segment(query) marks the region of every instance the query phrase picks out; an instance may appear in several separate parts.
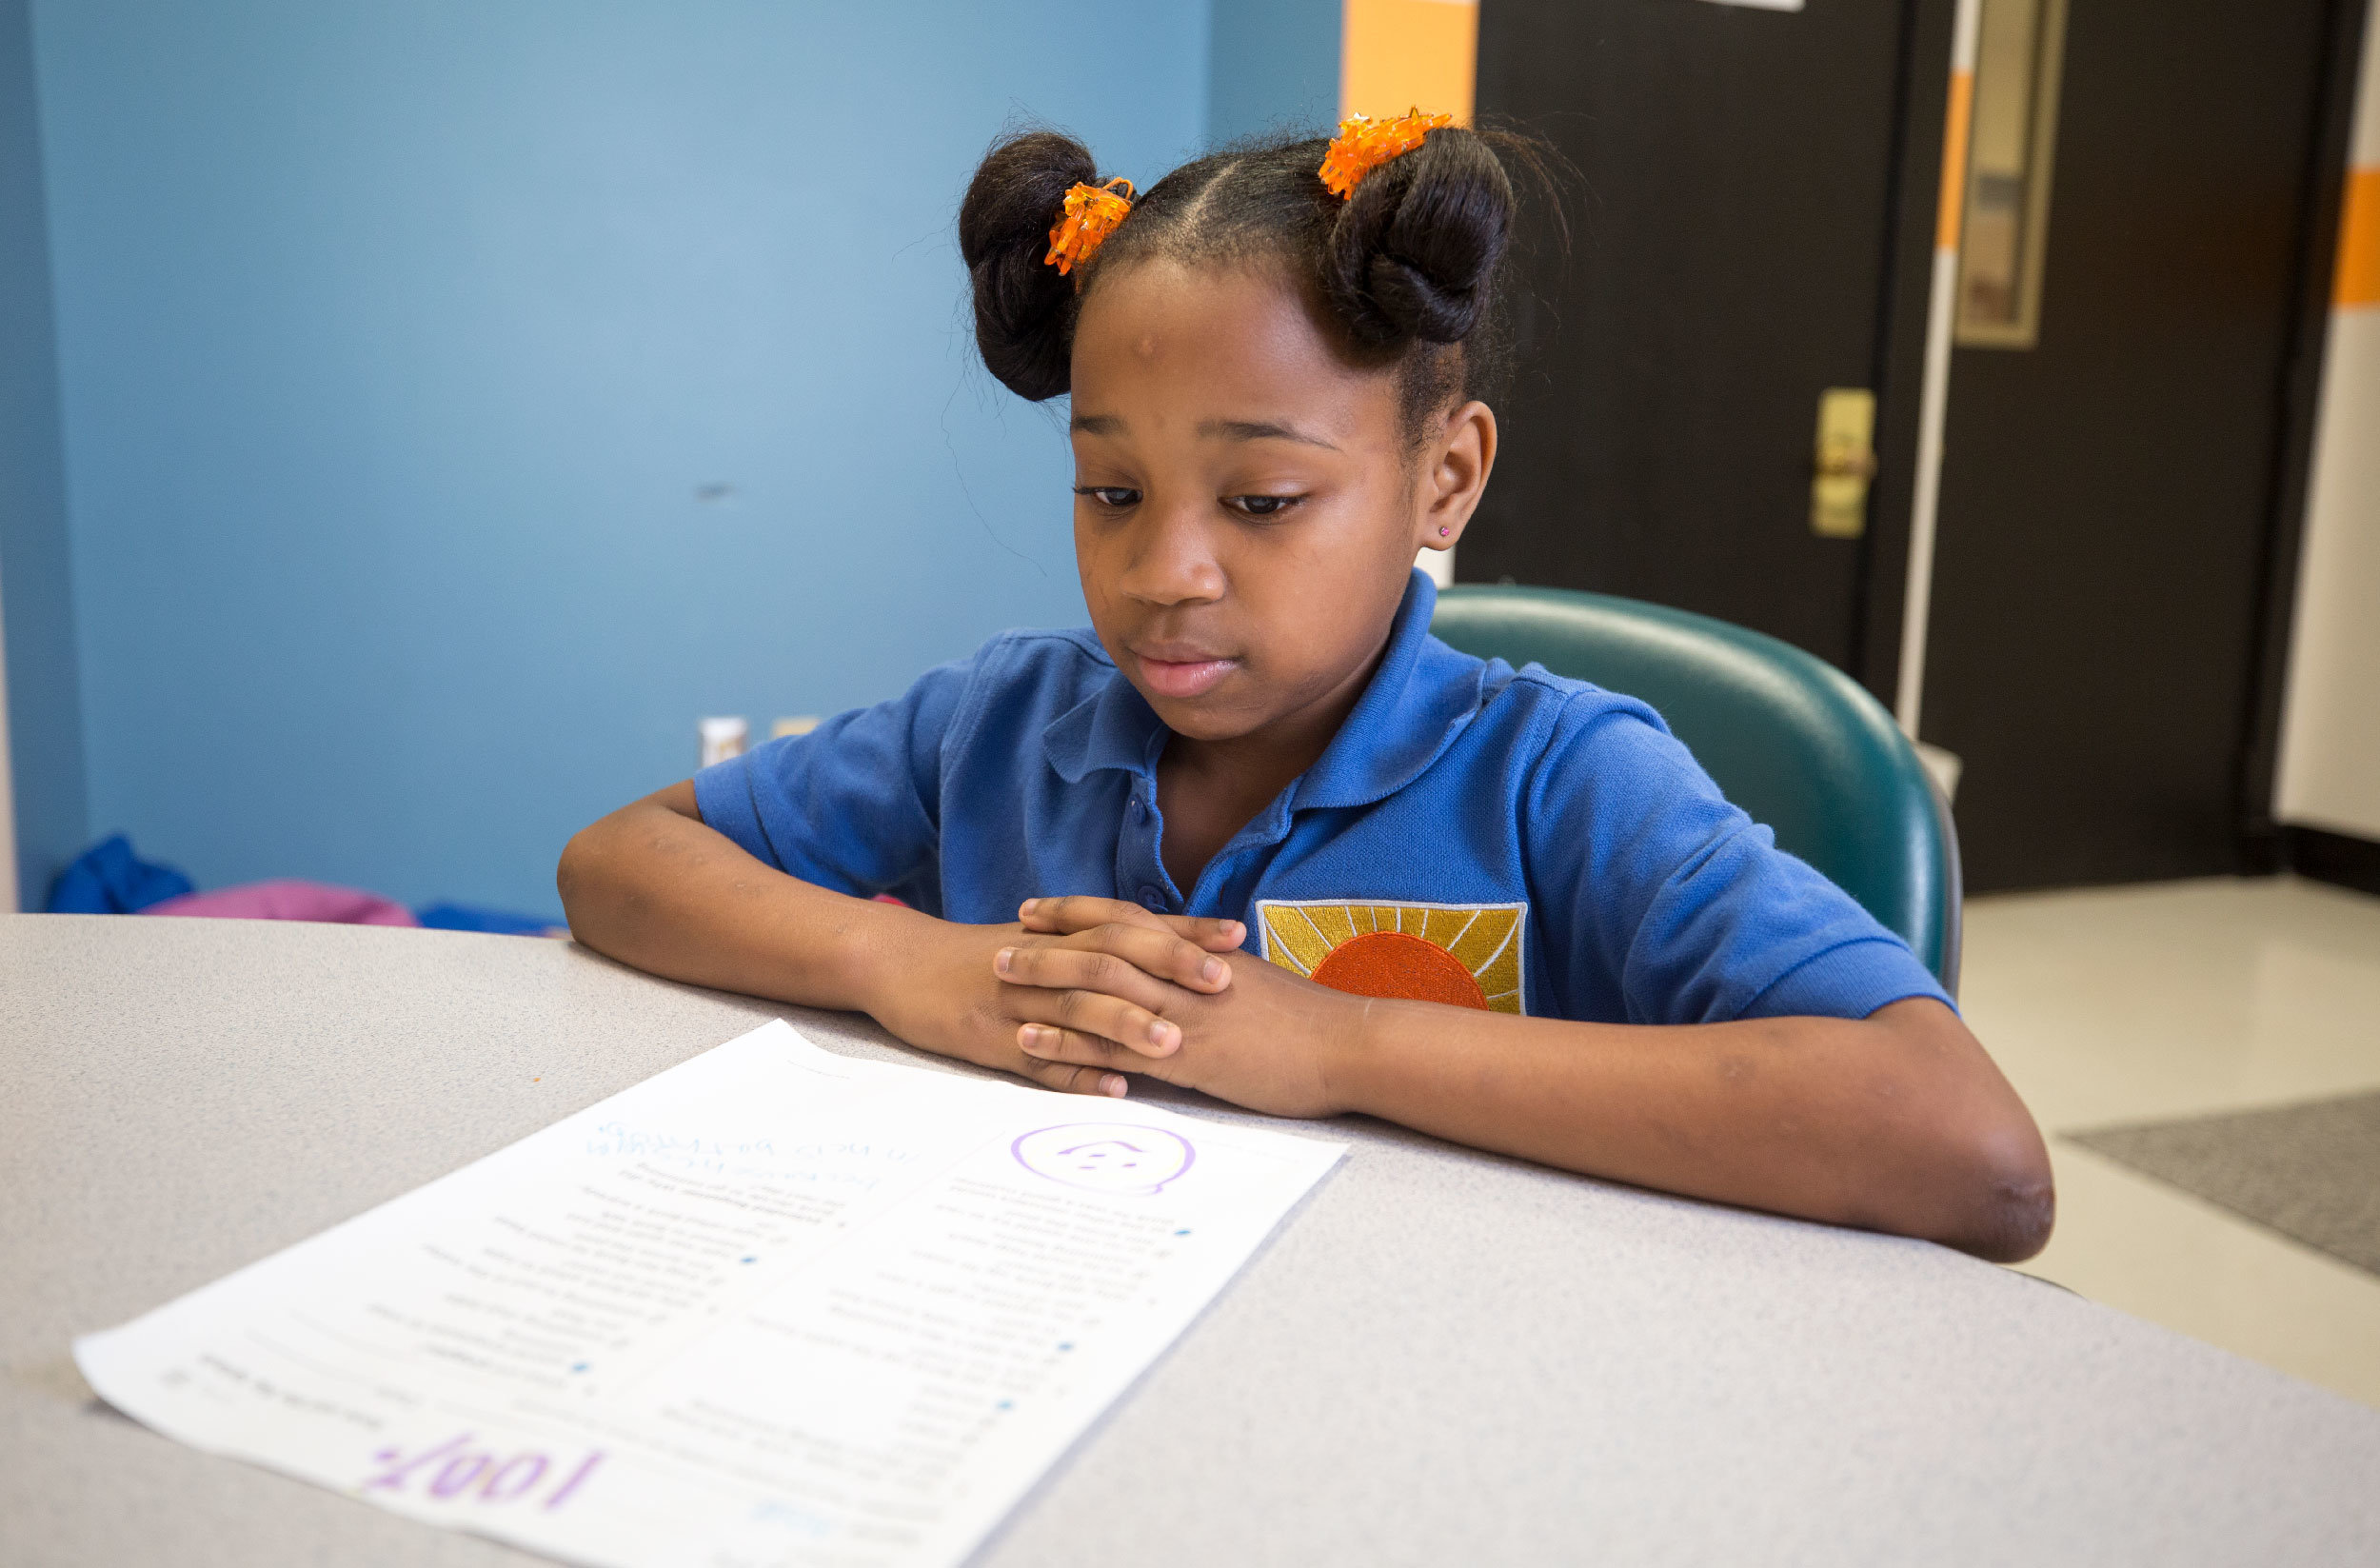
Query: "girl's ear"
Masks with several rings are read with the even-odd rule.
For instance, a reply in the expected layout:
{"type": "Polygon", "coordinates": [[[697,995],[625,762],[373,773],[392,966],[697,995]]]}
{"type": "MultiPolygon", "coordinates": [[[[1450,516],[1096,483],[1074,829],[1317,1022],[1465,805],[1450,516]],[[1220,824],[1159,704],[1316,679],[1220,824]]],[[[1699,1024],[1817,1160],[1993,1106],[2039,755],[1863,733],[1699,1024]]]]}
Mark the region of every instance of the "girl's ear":
{"type": "Polygon", "coordinates": [[[1452,548],[1461,536],[1481,497],[1495,460],[1498,431],[1493,411],[1486,404],[1474,400],[1454,407],[1423,451],[1416,516],[1417,546],[1443,550],[1452,548]]]}

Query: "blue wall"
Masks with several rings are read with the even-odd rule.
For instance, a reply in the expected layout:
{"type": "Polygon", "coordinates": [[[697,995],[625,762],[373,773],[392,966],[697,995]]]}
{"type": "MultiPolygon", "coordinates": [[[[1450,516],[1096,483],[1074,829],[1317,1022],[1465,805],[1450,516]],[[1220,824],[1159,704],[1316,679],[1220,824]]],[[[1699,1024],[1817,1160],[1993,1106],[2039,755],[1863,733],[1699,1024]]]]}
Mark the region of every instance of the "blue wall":
{"type": "Polygon", "coordinates": [[[23,0],[0,0],[0,627],[5,627],[6,706],[16,784],[14,805],[20,907],[38,908],[50,877],[78,850],[86,834],[83,758],[70,582],[69,526],[60,452],[50,280],[41,173],[35,84],[28,13],[23,0]]]}
{"type": "MultiPolygon", "coordinates": [[[[308,0],[37,0],[34,11],[91,832],[120,829],[208,885],[283,874],[351,883],[414,902],[449,897],[550,910],[552,861],[576,825],[690,771],[698,714],[809,714],[882,698],[1004,625],[1079,621],[1061,427],[992,385],[972,360],[951,219],[973,161],[1005,121],[1037,115],[1085,134],[1108,166],[1145,180],[1199,147],[1210,107],[1208,6],[1097,0],[822,5],[550,0],[329,8],[308,0]],[[1094,44],[1118,69],[1078,68],[1094,44]]],[[[10,672],[18,670],[20,544],[7,557],[10,672]]],[[[0,169],[0,225],[16,228],[20,185],[0,169]]],[[[23,636],[55,637],[68,610],[61,594],[23,636]]],[[[9,311],[20,303],[22,258],[0,257],[9,311]]],[[[11,347],[39,323],[0,320],[11,347]]]]}
{"type": "Polygon", "coordinates": [[[1211,140],[1220,143],[1254,134],[1290,130],[1327,132],[1335,126],[1339,98],[1341,26],[1340,0],[1212,0],[1207,123],[1211,140]]]}

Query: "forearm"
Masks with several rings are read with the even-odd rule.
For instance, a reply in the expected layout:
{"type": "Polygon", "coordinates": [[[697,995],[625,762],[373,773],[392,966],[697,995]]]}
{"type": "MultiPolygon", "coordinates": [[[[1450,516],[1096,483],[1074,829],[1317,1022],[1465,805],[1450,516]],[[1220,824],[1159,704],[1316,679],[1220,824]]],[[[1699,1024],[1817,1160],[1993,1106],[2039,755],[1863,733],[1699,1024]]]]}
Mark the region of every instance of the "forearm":
{"type": "Polygon", "coordinates": [[[1411,1003],[1364,1003],[1333,1072],[1334,1098],[1345,1106],[1462,1142],[1629,1183],[1836,1223],[1925,1237],[1995,1259],[2029,1257],[2046,1238],[2051,1207],[2046,1155],[2029,1114],[1955,1017],[1934,1002],[1900,1002],[1865,1021],[1795,1018],[1659,1029],[1521,1019],[1411,1003]]]}
{"type": "Polygon", "coordinates": [[[587,947],[666,978],[819,1007],[872,1011],[904,937],[902,926],[927,919],[911,911],[834,893],[767,867],[698,819],[691,785],[683,784],[610,814],[575,836],[563,856],[556,878],[573,937],[587,947]]]}

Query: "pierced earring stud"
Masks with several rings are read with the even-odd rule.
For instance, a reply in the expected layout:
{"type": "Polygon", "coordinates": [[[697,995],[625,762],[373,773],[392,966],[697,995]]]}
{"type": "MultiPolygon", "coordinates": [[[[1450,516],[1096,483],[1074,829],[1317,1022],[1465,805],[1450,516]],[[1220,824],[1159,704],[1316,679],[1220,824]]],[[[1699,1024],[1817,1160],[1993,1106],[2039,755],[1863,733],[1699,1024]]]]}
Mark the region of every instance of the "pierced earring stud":
{"type": "Polygon", "coordinates": [[[1449,535],[1451,530],[1449,526],[1442,526],[1438,530],[1439,537],[1445,537],[1449,535]]]}

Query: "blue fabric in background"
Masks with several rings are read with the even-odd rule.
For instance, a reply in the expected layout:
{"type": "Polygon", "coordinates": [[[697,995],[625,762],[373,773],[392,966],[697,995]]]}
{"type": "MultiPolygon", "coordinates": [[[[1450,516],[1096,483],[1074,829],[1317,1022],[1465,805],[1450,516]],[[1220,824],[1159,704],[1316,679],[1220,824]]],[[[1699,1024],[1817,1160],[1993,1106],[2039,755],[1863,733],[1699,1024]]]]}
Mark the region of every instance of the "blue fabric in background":
{"type": "Polygon", "coordinates": [[[84,852],[60,872],[51,886],[45,908],[49,913],[128,914],[194,891],[191,880],[175,867],[139,861],[127,835],[115,834],[84,852]]]}
{"type": "Polygon", "coordinates": [[[424,906],[415,912],[421,925],[429,928],[498,934],[544,936],[560,928],[560,923],[546,918],[448,903],[424,906]]]}
{"type": "MultiPolygon", "coordinates": [[[[130,914],[196,890],[190,879],[176,867],[139,860],[127,834],[116,834],[86,850],[54,879],[44,908],[48,913],[130,914]]],[[[414,914],[424,927],[497,934],[545,936],[564,929],[560,921],[545,917],[443,902],[418,909],[414,914]]]]}

